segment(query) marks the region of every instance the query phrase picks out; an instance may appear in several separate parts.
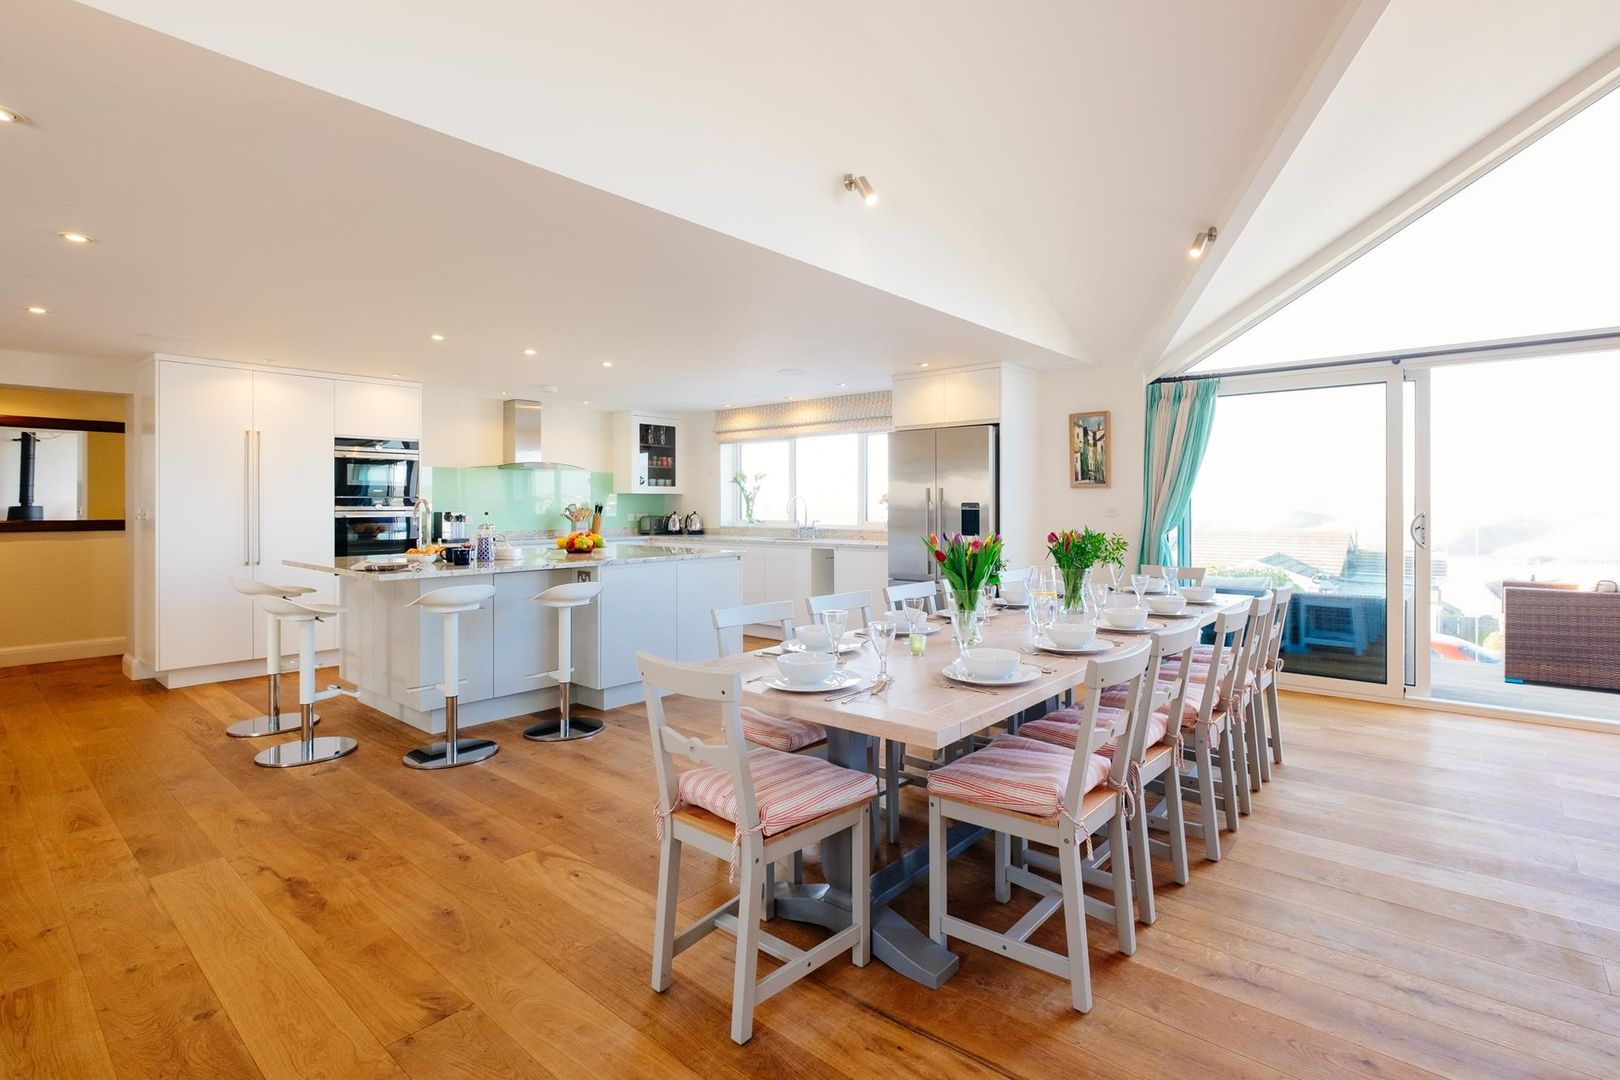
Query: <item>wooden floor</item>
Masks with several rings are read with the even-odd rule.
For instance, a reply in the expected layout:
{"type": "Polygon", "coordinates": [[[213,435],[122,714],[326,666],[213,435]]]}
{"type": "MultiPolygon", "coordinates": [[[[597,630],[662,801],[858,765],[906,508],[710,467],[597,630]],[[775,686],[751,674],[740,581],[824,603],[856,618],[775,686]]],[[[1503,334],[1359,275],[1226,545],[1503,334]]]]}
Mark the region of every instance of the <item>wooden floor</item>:
{"type": "MultiPolygon", "coordinates": [[[[655,856],[649,747],[639,709],[617,711],[596,740],[560,746],[523,743],[516,722],[493,726],[503,751],[488,764],[432,775],[400,767],[411,733],[346,699],[325,704],[322,732],[360,738],[360,752],[334,764],[281,772],[255,768],[252,744],[224,737],[225,722],[257,712],[257,681],[176,691],[126,682],[110,660],[0,670],[0,1073],[23,1077],[674,1077],[941,1075],[1100,1076],[1620,1076],[1620,742],[1613,736],[1296,696],[1286,697],[1288,756],[1220,864],[1196,863],[1189,887],[1161,886],[1159,923],[1141,931],[1135,958],[1115,955],[1107,927],[1091,922],[1096,1008],[1080,1017],[1057,979],[964,945],[961,973],[941,992],[929,992],[876,964],[861,971],[839,960],[762,1006],[752,1043],[739,1049],[727,1039],[731,941],[717,934],[677,960],[675,987],[659,996],[647,987],[655,856]]],[[[984,851],[951,876],[952,907],[1007,924],[1014,912],[986,902],[984,851]]],[[[725,867],[691,855],[683,870],[683,906],[694,915],[725,895],[725,867]]],[[[909,843],[917,841],[922,802],[911,794],[909,843]]],[[[921,921],[925,899],[915,888],[902,911],[921,921]]],[[[1040,938],[1060,948],[1060,920],[1040,938]]]]}

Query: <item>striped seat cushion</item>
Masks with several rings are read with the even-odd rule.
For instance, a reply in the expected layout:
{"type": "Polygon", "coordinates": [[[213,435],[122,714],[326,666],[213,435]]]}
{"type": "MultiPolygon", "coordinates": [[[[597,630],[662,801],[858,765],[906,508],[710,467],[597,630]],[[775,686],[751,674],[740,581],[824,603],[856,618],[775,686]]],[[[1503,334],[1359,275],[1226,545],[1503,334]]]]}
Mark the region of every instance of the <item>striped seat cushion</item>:
{"type": "MultiPolygon", "coordinates": [[[[869,800],[879,794],[876,777],[838,766],[817,758],[760,747],[749,752],[748,760],[763,834],[768,836],[841,809],[869,800]]],[[[679,802],[700,807],[730,822],[737,822],[737,802],[734,782],[729,772],[714,765],[687,771],[679,776],[679,802]]]]}
{"type": "MultiPolygon", "coordinates": [[[[1075,752],[1049,742],[1016,735],[999,736],[988,745],[928,774],[929,793],[956,800],[1046,818],[1059,814],[1075,752]]],[[[1105,757],[1091,755],[1086,764],[1084,787],[1086,792],[1100,785],[1109,773],[1110,763],[1105,757]]]]}
{"type": "Polygon", "coordinates": [[[751,707],[741,707],[743,733],[749,743],[782,752],[791,753],[822,742],[826,739],[826,731],[821,725],[790,717],[775,717],[751,707]]]}
{"type": "MultiPolygon", "coordinates": [[[[1073,749],[1077,744],[1082,716],[1080,709],[1069,708],[1052,711],[1039,719],[1020,726],[1018,734],[1073,749]]],[[[1169,726],[1168,706],[1154,711],[1149,717],[1147,736],[1144,746],[1150,746],[1166,738],[1169,726]]],[[[1114,744],[1110,742],[1097,750],[1097,755],[1111,760],[1114,754],[1114,744]]],[[[1106,711],[1099,709],[1099,718],[1106,711]]],[[[1120,710],[1105,710],[1116,714],[1120,710]]]]}

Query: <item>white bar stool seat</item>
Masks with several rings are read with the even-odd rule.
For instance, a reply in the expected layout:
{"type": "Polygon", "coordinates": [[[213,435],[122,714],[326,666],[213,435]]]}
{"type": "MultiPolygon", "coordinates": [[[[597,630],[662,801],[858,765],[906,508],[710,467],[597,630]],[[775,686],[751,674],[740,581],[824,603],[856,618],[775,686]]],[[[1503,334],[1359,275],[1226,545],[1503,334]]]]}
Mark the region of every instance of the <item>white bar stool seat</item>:
{"type": "MultiPolygon", "coordinates": [[[[276,617],[277,621],[296,624],[299,629],[299,674],[300,738],[268,747],[255,756],[255,763],[263,767],[281,768],[301,766],[334,760],[355,751],[358,743],[353,738],[337,736],[314,737],[315,702],[345,691],[334,689],[321,694],[316,692],[315,623],[321,619],[342,613],[343,609],[335,604],[272,596],[260,596],[259,602],[266,612],[276,617]]],[[[277,643],[270,654],[280,647],[277,643]]]]}
{"type": "MultiPolygon", "coordinates": [[[[268,681],[267,713],[231,724],[225,731],[229,736],[239,738],[255,738],[292,732],[300,728],[299,714],[281,711],[279,677],[283,660],[281,622],[278,616],[266,611],[266,662],[268,681]]],[[[311,586],[281,585],[231,577],[230,582],[239,593],[256,601],[262,597],[289,598],[306,595],[315,591],[311,586]]],[[[320,723],[318,714],[311,722],[320,723]]]]}
{"type": "Polygon", "coordinates": [[[574,608],[587,606],[600,594],[602,586],[597,581],[567,583],[553,587],[532,598],[543,606],[555,609],[558,614],[557,669],[540,673],[529,678],[550,678],[556,680],[559,691],[559,712],[557,718],[542,720],[522,732],[524,739],[543,742],[568,741],[593,737],[603,729],[603,721],[593,718],[572,718],[570,714],[570,682],[573,671],[571,653],[571,615],[574,608]]]}
{"type": "Polygon", "coordinates": [[[409,751],[403,758],[403,763],[410,768],[428,770],[447,769],[483,761],[495,755],[500,747],[491,739],[460,739],[458,718],[459,686],[463,681],[459,674],[459,614],[476,610],[496,593],[493,585],[470,585],[441,588],[421,595],[406,606],[419,606],[429,612],[443,616],[443,677],[441,683],[409,688],[409,693],[438,689],[445,697],[445,721],[444,738],[409,751]]]}

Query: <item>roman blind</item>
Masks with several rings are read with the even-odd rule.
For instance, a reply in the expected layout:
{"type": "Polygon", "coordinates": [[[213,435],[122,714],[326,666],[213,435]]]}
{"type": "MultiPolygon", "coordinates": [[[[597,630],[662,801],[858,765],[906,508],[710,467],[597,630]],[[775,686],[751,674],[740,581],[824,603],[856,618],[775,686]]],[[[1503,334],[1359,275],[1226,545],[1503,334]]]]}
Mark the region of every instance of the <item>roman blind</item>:
{"type": "Polygon", "coordinates": [[[715,415],[715,433],[717,443],[732,443],[781,439],[820,434],[885,432],[892,428],[891,392],[878,391],[719,410],[715,415]]]}

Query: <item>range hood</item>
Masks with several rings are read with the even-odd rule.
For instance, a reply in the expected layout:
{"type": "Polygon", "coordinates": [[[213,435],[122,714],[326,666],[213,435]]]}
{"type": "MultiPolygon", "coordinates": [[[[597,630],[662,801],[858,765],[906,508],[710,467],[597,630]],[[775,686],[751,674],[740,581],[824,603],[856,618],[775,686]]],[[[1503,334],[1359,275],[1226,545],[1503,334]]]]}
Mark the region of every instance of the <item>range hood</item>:
{"type": "Polygon", "coordinates": [[[543,426],[543,407],[541,401],[509,399],[503,402],[503,444],[501,469],[578,469],[583,471],[582,467],[559,461],[544,453],[543,426]]]}

